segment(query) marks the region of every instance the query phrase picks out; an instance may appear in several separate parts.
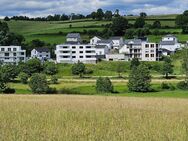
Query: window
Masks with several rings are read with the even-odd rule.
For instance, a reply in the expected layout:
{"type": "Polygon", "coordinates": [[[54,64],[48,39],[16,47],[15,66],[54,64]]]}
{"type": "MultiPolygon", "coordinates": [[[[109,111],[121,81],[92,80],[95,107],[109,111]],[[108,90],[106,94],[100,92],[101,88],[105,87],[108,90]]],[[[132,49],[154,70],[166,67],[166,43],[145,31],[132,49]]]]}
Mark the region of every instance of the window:
{"type": "Polygon", "coordinates": [[[26,53],[22,52],[21,55],[24,55],[26,53]]]}
{"type": "Polygon", "coordinates": [[[151,48],[154,48],[154,44],[151,44],[151,48]]]}
{"type": "Polygon", "coordinates": [[[72,45],[72,49],[75,49],[77,47],[73,46],[72,45]]]}
{"type": "Polygon", "coordinates": [[[73,54],[77,52],[76,51],[72,51],[73,54]]]}
{"type": "Polygon", "coordinates": [[[95,53],[95,51],[86,51],[86,53],[95,53]]]}
{"type": "Polygon", "coordinates": [[[145,54],[145,57],[148,58],[149,56],[149,54],[145,54]]]}
{"type": "Polygon", "coordinates": [[[68,46],[63,46],[63,48],[68,48],[68,46]]]}
{"type": "Polygon", "coordinates": [[[5,51],[5,49],[3,48],[1,48],[1,51],[5,51]]]}
{"type": "Polygon", "coordinates": [[[154,54],[151,54],[151,57],[154,57],[154,54]]]}
{"type": "Polygon", "coordinates": [[[80,53],[83,53],[83,51],[80,51],[80,53]]]}
{"type": "Polygon", "coordinates": [[[17,51],[17,49],[15,48],[13,48],[13,51],[17,51]]]}
{"type": "Polygon", "coordinates": [[[72,58],[76,58],[76,56],[72,56],[72,58]]]}
{"type": "Polygon", "coordinates": [[[10,59],[6,57],[5,60],[9,60],[10,59]]]}
{"type": "Polygon", "coordinates": [[[13,56],[16,56],[18,54],[14,53],[13,52],[13,56]]]}
{"type": "Polygon", "coordinates": [[[11,48],[8,48],[8,51],[11,51],[11,48]]]}
{"type": "Polygon", "coordinates": [[[81,58],[83,58],[83,56],[78,57],[81,58]]]}
{"type": "Polygon", "coordinates": [[[152,50],[151,50],[152,53],[156,51],[152,50]]]}
{"type": "Polygon", "coordinates": [[[9,56],[9,53],[5,53],[5,56],[9,56]]]}
{"type": "Polygon", "coordinates": [[[91,48],[91,46],[86,46],[86,48],[91,48]]]}
{"type": "Polygon", "coordinates": [[[49,57],[47,54],[46,57],[49,57]]]}
{"type": "Polygon", "coordinates": [[[145,48],[149,48],[149,44],[147,44],[146,43],[145,48]]]}
{"type": "Polygon", "coordinates": [[[83,49],[83,46],[78,47],[81,49],[83,49]]]}
{"type": "Polygon", "coordinates": [[[69,56],[62,56],[62,58],[69,58],[69,56]]]}

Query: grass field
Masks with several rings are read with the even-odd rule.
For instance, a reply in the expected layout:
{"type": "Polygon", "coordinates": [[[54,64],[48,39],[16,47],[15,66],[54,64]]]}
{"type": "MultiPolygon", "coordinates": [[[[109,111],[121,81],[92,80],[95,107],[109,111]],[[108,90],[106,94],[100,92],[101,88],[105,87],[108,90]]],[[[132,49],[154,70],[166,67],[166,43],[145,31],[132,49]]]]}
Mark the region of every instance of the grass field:
{"type": "MultiPolygon", "coordinates": [[[[67,21],[55,21],[49,22],[29,21],[11,21],[7,22],[9,26],[11,31],[22,35],[26,38],[26,42],[30,42],[30,41],[35,39],[39,39],[48,43],[55,44],[59,44],[65,42],[65,34],[69,33],[70,32],[83,32],[83,30],[96,30],[100,31],[104,29],[103,25],[111,23],[112,22],[106,21],[94,21],[90,19],[86,19],[82,20],[76,20],[71,22],[67,21]],[[63,35],[59,34],[61,32],[65,33],[63,35]],[[70,23],[72,26],[72,28],[69,28],[70,23]]],[[[148,16],[146,19],[146,23],[151,24],[156,20],[160,20],[162,26],[168,26],[173,28],[175,25],[175,17],[178,15],[160,15],[158,16],[148,16]]],[[[188,36],[188,35],[182,35],[181,33],[181,29],[161,29],[161,31],[164,31],[172,33],[175,32],[179,32],[179,34],[177,34],[178,37],[181,42],[185,42],[187,40],[188,36]]],[[[161,36],[149,36],[149,41],[159,42],[161,38],[161,36]]],[[[135,22],[136,16],[127,16],[129,17],[125,17],[129,20],[129,22],[133,24],[135,22]]],[[[89,39],[88,35],[83,37],[84,41],[89,39]]]]}
{"type": "Polygon", "coordinates": [[[85,96],[0,96],[0,141],[7,141],[15,140],[24,141],[52,141],[50,140],[59,141],[57,140],[66,141],[83,141],[87,140],[94,141],[98,140],[109,141],[144,141],[165,141],[169,140],[184,141],[188,140],[188,100],[184,99],[144,98],[109,97],[85,96]]]}

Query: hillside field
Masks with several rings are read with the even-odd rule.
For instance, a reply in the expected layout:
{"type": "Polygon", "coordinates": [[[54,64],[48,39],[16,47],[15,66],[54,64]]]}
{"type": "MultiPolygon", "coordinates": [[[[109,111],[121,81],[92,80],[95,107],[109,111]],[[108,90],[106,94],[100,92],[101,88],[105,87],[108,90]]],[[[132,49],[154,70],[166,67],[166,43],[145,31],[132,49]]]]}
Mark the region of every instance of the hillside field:
{"type": "Polygon", "coordinates": [[[87,140],[94,141],[98,140],[109,141],[136,141],[150,140],[155,141],[164,141],[169,140],[184,141],[188,140],[188,113],[187,109],[188,105],[188,99],[158,98],[137,98],[117,97],[75,96],[33,96],[23,96],[19,95],[15,96],[4,96],[0,95],[0,140],[5,141],[17,140],[22,141],[49,141],[53,140],[70,141],[74,141],[79,140],[83,141],[87,140]]]}
{"type": "MultiPolygon", "coordinates": [[[[26,38],[26,42],[28,42],[35,39],[39,39],[48,43],[55,44],[59,44],[65,42],[65,36],[67,33],[74,32],[83,32],[83,30],[96,30],[101,31],[105,28],[102,26],[111,23],[110,21],[95,21],[91,19],[85,19],[83,20],[75,20],[71,22],[69,21],[54,21],[50,22],[30,21],[11,21],[7,22],[9,26],[11,31],[22,35],[26,38]],[[72,26],[72,28],[69,27],[70,23],[72,26]]],[[[185,35],[181,34],[181,29],[174,29],[175,23],[175,17],[178,15],[161,15],[159,16],[148,16],[146,19],[146,23],[151,24],[156,20],[160,20],[162,26],[168,26],[172,28],[165,29],[161,29],[158,31],[165,31],[171,33],[176,32],[176,35],[182,43],[188,40],[188,35],[185,35]]],[[[153,36],[149,36],[149,40],[154,42],[158,42],[160,41],[162,36],[157,36],[151,35],[153,36]]],[[[127,18],[129,21],[129,23],[134,23],[136,18],[138,17],[134,16],[128,16],[127,18]]],[[[90,36],[85,35],[81,37],[85,40],[89,40],[90,36]]]]}

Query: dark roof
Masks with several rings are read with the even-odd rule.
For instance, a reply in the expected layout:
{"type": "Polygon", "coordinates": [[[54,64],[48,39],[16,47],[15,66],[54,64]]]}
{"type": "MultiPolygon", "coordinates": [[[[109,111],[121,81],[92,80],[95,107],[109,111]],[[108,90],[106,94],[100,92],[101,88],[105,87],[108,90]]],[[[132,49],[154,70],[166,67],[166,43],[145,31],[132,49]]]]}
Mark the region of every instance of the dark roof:
{"type": "Polygon", "coordinates": [[[105,45],[96,45],[95,48],[105,48],[107,46],[105,45]]]}
{"type": "Polygon", "coordinates": [[[169,34],[164,37],[177,37],[173,35],[171,35],[173,34],[169,34]]]}
{"type": "Polygon", "coordinates": [[[160,45],[175,45],[175,41],[162,41],[161,40],[160,45]]]}
{"type": "Polygon", "coordinates": [[[123,37],[119,36],[113,36],[115,37],[111,37],[110,40],[119,40],[123,37]]]}
{"type": "Polygon", "coordinates": [[[80,34],[78,33],[70,33],[65,37],[70,38],[80,38],[80,34]]]}
{"type": "Polygon", "coordinates": [[[127,45],[131,44],[136,45],[141,45],[142,44],[142,40],[140,39],[132,39],[128,40],[125,40],[125,44],[127,45]]]}
{"type": "Polygon", "coordinates": [[[108,44],[112,42],[111,40],[99,40],[101,41],[97,41],[97,43],[103,43],[108,44]]]}
{"type": "Polygon", "coordinates": [[[47,48],[42,47],[40,48],[36,48],[34,49],[38,52],[49,52],[49,49],[47,48]]]}
{"type": "Polygon", "coordinates": [[[148,37],[139,37],[137,38],[143,41],[148,41],[148,37]]]}

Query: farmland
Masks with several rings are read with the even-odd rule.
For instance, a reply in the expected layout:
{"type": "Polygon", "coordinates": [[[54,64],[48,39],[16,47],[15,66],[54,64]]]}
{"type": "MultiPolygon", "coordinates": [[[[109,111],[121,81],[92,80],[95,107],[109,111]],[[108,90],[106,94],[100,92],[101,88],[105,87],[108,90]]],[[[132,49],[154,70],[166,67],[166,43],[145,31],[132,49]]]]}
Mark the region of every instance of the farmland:
{"type": "MultiPolygon", "coordinates": [[[[48,43],[53,44],[59,44],[64,42],[66,34],[70,32],[82,32],[85,30],[94,30],[101,31],[104,29],[104,25],[111,23],[110,21],[97,21],[90,19],[85,19],[83,20],[73,20],[72,22],[68,21],[53,21],[49,22],[45,21],[42,22],[38,21],[11,21],[7,22],[9,26],[11,31],[22,35],[26,38],[26,42],[29,42],[35,39],[39,39],[48,43]],[[71,29],[70,27],[71,24],[71,29]]],[[[178,37],[181,42],[185,42],[187,40],[188,36],[188,35],[184,34],[186,35],[181,34],[181,29],[175,28],[175,17],[178,15],[160,15],[158,16],[149,16],[145,19],[147,24],[154,24],[152,23],[156,20],[160,20],[161,24],[163,27],[168,26],[168,28],[159,29],[159,31],[163,31],[174,34],[178,37]]],[[[159,42],[161,39],[162,35],[158,36],[154,35],[150,35],[149,38],[150,41],[159,42]]],[[[130,16],[126,17],[129,21],[129,23],[134,23],[136,18],[138,18],[135,16],[130,16]]],[[[90,37],[87,35],[82,35],[83,40],[89,40],[90,37]]]]}
{"type": "Polygon", "coordinates": [[[50,140],[72,141],[77,140],[92,140],[90,141],[98,140],[125,141],[136,140],[140,141],[145,140],[163,141],[170,140],[182,141],[188,139],[187,135],[188,115],[187,107],[188,105],[188,100],[184,99],[158,98],[138,98],[116,97],[112,97],[80,96],[26,96],[19,95],[17,96],[2,96],[1,94],[0,99],[0,140],[4,141],[11,140],[27,141],[50,140]]]}

